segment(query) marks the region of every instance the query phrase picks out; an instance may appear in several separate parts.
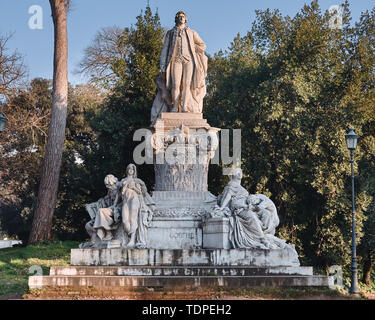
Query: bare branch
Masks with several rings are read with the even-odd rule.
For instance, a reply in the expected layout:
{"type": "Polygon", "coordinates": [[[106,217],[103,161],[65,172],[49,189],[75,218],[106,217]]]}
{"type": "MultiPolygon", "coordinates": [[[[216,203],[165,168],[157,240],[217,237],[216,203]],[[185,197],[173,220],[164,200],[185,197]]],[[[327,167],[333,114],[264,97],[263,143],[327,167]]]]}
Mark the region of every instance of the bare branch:
{"type": "Polygon", "coordinates": [[[91,45],[84,50],[84,57],[79,66],[80,70],[77,72],[83,74],[89,77],[91,82],[104,82],[111,83],[116,81],[119,77],[122,70],[124,70],[120,67],[126,65],[126,59],[129,53],[129,49],[127,44],[128,36],[128,30],[116,26],[112,27],[104,28],[97,33],[91,45]]]}
{"type": "Polygon", "coordinates": [[[12,38],[13,34],[8,34],[6,35],[0,35],[0,95],[8,96],[10,91],[14,91],[18,86],[24,85],[24,81],[27,75],[27,69],[24,63],[22,55],[16,51],[9,53],[7,45],[9,40],[12,38]]]}

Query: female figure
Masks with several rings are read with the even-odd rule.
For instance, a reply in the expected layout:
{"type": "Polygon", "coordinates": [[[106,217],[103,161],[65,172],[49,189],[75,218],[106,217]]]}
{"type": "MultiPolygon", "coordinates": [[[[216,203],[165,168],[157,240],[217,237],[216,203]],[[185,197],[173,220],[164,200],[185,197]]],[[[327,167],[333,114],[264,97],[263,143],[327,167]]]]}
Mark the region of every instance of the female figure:
{"type": "Polygon", "coordinates": [[[126,170],[127,177],[121,181],[120,185],[122,186],[121,195],[123,201],[122,204],[122,221],[125,232],[127,233],[130,239],[127,245],[129,247],[146,247],[147,243],[147,227],[152,218],[152,211],[148,205],[153,206],[154,204],[151,197],[147,192],[146,184],[141,180],[137,178],[137,172],[135,164],[129,164],[126,170]]]}
{"type": "Polygon", "coordinates": [[[219,202],[219,209],[224,210],[227,206],[230,210],[231,214],[229,217],[231,231],[229,237],[234,248],[250,248],[271,249],[282,248],[286,245],[285,241],[274,236],[275,229],[279,222],[276,213],[276,208],[271,207],[271,200],[262,195],[254,195],[250,196],[246,189],[241,186],[242,170],[238,168],[232,172],[231,180],[225,188],[223,193],[220,197],[219,202]]]}

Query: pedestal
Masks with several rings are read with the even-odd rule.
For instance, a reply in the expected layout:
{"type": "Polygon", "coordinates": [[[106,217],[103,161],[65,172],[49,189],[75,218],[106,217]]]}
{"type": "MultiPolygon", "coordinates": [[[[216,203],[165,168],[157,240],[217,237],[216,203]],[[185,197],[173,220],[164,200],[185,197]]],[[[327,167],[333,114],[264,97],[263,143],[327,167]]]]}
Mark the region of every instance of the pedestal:
{"type": "Polygon", "coordinates": [[[211,127],[203,117],[202,114],[182,113],[163,113],[153,128],[154,132],[152,141],[154,150],[155,184],[155,191],[169,191],[204,192],[208,191],[207,181],[208,179],[208,168],[210,160],[213,157],[218,145],[217,133],[220,129],[211,127]]]}
{"type": "Polygon", "coordinates": [[[152,195],[153,199],[156,204],[153,220],[148,230],[149,247],[156,249],[196,249],[203,248],[202,217],[206,216],[216,204],[216,197],[209,192],[207,184],[209,163],[218,145],[217,136],[218,129],[210,126],[201,114],[183,113],[163,113],[153,128],[154,131],[152,141],[154,152],[155,182],[155,190],[152,195]]]}
{"type": "Polygon", "coordinates": [[[230,232],[229,219],[227,218],[213,218],[208,220],[203,223],[203,248],[208,249],[230,249],[232,246],[229,240],[229,230],[230,232]]]}

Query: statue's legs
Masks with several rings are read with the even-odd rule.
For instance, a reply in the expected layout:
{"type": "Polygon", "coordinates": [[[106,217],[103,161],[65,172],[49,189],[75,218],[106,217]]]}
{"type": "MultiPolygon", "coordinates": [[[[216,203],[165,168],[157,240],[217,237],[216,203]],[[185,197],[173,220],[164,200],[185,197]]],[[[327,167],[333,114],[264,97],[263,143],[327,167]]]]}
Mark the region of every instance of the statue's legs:
{"type": "Polygon", "coordinates": [[[190,62],[184,63],[183,66],[182,88],[181,97],[181,111],[184,112],[191,112],[192,107],[192,102],[191,85],[193,73],[193,64],[190,60],[190,62]]]}
{"type": "Polygon", "coordinates": [[[274,225],[273,220],[272,212],[269,211],[265,209],[261,209],[257,214],[262,224],[262,228],[265,234],[270,234],[274,235],[275,233],[275,228],[276,226],[274,225]]]}
{"type": "Polygon", "coordinates": [[[271,247],[269,242],[266,238],[264,232],[263,233],[262,223],[256,213],[248,209],[243,209],[238,215],[243,219],[243,226],[245,230],[261,243],[267,247],[271,247]]]}
{"type": "Polygon", "coordinates": [[[85,228],[90,237],[92,243],[95,243],[97,239],[97,236],[93,227],[94,223],[94,220],[92,220],[88,222],[85,226],[85,228]]]}
{"type": "Polygon", "coordinates": [[[128,246],[131,247],[135,245],[135,240],[136,233],[138,226],[138,216],[140,209],[141,205],[139,200],[136,195],[136,197],[129,199],[126,202],[124,199],[122,210],[122,219],[124,227],[125,232],[129,235],[130,239],[128,246]]]}
{"type": "Polygon", "coordinates": [[[183,72],[183,65],[181,60],[180,59],[176,59],[172,64],[171,68],[172,84],[171,94],[173,106],[173,108],[172,112],[179,112],[180,92],[181,83],[183,72]]]}

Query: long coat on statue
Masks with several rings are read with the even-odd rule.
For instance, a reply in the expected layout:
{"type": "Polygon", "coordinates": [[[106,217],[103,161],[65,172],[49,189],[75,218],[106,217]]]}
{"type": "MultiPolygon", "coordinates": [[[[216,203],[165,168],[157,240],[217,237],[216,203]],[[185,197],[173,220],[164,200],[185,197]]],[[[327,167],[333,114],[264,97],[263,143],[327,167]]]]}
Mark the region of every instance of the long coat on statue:
{"type": "MultiPolygon", "coordinates": [[[[206,94],[206,88],[205,79],[207,75],[207,63],[208,59],[204,52],[207,47],[196,31],[186,27],[185,30],[193,60],[193,65],[194,67],[190,90],[193,98],[193,102],[188,111],[196,113],[202,113],[203,103],[203,99],[206,94]]],[[[179,28],[175,27],[166,33],[161,54],[160,65],[160,69],[166,72],[165,82],[167,90],[171,90],[172,86],[172,81],[171,66],[174,60],[174,57],[176,53],[177,41],[176,41],[178,29],[179,28]]]]}

